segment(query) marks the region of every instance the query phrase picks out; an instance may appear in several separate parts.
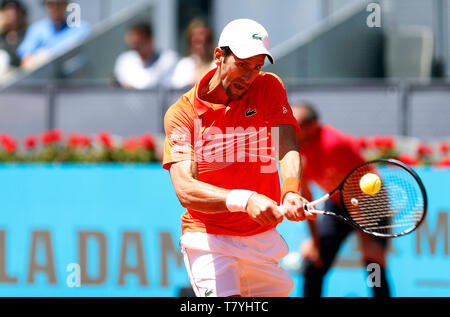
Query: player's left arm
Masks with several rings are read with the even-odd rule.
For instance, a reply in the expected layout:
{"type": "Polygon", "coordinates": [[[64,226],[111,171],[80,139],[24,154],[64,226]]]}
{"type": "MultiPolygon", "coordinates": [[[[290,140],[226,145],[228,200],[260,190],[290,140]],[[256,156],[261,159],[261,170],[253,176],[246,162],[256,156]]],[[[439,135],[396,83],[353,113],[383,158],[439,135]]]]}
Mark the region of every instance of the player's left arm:
{"type": "Polygon", "coordinates": [[[285,217],[289,220],[300,221],[305,219],[305,213],[302,205],[307,202],[304,198],[300,196],[301,166],[301,159],[296,138],[296,133],[299,128],[298,124],[293,115],[289,105],[285,87],[281,79],[276,75],[272,73],[265,73],[264,80],[265,89],[262,90],[262,97],[266,102],[266,117],[270,126],[278,128],[279,139],[277,151],[279,156],[279,160],[282,183],[282,193],[281,202],[285,208],[285,217]]]}
{"type": "Polygon", "coordinates": [[[302,171],[300,151],[297,144],[296,139],[296,133],[294,127],[286,124],[277,126],[279,133],[279,148],[278,150],[280,162],[280,166],[281,178],[283,182],[288,178],[297,178],[300,182],[302,171]]]}
{"type": "MultiPolygon", "coordinates": [[[[278,147],[280,171],[282,183],[282,205],[286,207],[286,211],[285,215],[288,220],[297,221],[301,221],[305,220],[305,212],[302,205],[309,202],[300,195],[300,189],[302,170],[301,158],[300,151],[297,144],[295,128],[291,125],[278,125],[279,133],[279,149],[278,147]]],[[[315,219],[315,215],[308,215],[308,219],[315,219]]]]}

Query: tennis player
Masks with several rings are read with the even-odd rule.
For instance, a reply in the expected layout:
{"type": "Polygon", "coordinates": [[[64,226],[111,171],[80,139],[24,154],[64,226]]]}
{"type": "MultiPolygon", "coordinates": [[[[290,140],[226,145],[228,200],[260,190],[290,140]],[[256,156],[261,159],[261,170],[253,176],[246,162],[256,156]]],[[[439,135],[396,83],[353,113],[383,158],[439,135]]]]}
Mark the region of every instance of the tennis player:
{"type": "Polygon", "coordinates": [[[296,141],[296,132],[299,128],[288,103],[285,89],[280,78],[273,74],[260,71],[267,57],[272,64],[273,58],[269,51],[269,38],[266,30],[257,22],[247,19],[239,19],[231,22],[223,29],[217,47],[214,52],[214,61],[217,67],[209,72],[188,92],[181,97],[166,113],[164,122],[166,134],[163,167],[169,171],[175,191],[181,203],[187,210],[182,216],[182,235],[180,243],[191,284],[196,295],[200,297],[263,296],[280,297],[289,295],[293,287],[293,282],[287,273],[278,266],[278,261],[288,253],[287,245],[275,228],[282,221],[283,215],[277,207],[281,202],[286,209],[284,216],[290,221],[301,221],[312,215],[306,214],[302,207],[306,200],[299,195],[301,170],[300,155],[296,141]],[[278,153],[282,185],[281,191],[276,159],[278,153]]]}
{"type": "MultiPolygon", "coordinates": [[[[329,192],[338,186],[348,173],[365,161],[358,149],[348,136],[329,125],[321,125],[317,112],[312,105],[305,103],[298,103],[293,108],[293,113],[301,128],[298,134],[298,144],[302,152],[303,171],[302,188],[302,194],[307,200],[312,200],[312,195],[309,186],[313,182],[326,192],[329,192]]],[[[316,221],[312,222],[308,221],[312,238],[304,242],[302,246],[302,253],[305,260],[302,265],[304,277],[303,297],[321,297],[323,279],[333,262],[341,245],[349,233],[353,231],[352,227],[332,217],[322,217],[316,221]]],[[[380,266],[380,286],[372,288],[374,297],[386,297],[390,294],[385,272],[386,261],[385,257],[387,240],[385,239],[371,237],[357,230],[362,249],[362,262],[366,264],[375,263],[380,266]]],[[[324,210],[336,212],[340,207],[339,197],[336,195],[327,201],[324,210]]]]}

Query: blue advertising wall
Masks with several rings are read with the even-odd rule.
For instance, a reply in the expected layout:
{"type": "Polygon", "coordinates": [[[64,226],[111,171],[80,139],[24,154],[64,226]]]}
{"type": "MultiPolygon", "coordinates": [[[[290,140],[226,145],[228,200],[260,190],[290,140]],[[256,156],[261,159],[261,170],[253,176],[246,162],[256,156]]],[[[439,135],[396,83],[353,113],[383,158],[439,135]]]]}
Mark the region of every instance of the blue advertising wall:
{"type": "MultiPolygon", "coordinates": [[[[141,296],[164,297],[178,296],[180,288],[189,285],[178,244],[180,233],[180,216],[183,210],[174,193],[169,176],[159,165],[0,165],[0,296],[141,296]],[[77,280],[77,272],[81,272],[81,281],[77,280]]],[[[410,235],[393,240],[388,257],[388,273],[394,296],[450,296],[449,249],[450,170],[425,168],[417,168],[426,186],[429,200],[429,213],[421,228],[410,235]]],[[[367,271],[359,262],[360,254],[356,237],[352,234],[342,248],[335,266],[329,273],[325,281],[324,296],[370,296],[371,292],[366,283],[367,271]]],[[[298,251],[301,242],[309,236],[306,224],[284,221],[279,227],[279,231],[285,238],[293,254],[298,251]]],[[[290,296],[301,296],[302,278],[298,271],[290,270],[296,285],[290,296]]]]}

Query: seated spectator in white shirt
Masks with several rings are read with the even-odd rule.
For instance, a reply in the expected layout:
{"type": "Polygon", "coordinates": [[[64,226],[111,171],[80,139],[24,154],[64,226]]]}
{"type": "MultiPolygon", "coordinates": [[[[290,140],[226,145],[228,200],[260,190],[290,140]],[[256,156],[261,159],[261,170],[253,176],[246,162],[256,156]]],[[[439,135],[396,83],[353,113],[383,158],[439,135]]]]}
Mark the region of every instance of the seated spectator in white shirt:
{"type": "Polygon", "coordinates": [[[10,67],[10,57],[8,53],[4,50],[1,50],[0,48],[0,77],[6,74],[8,71],[10,67]]]}
{"type": "Polygon", "coordinates": [[[173,74],[171,82],[171,86],[174,88],[182,88],[193,85],[197,82],[210,70],[216,66],[213,61],[213,39],[212,32],[208,25],[203,20],[195,19],[191,21],[186,30],[185,37],[188,50],[188,56],[184,57],[178,62],[173,74]]]}
{"type": "Polygon", "coordinates": [[[167,85],[177,61],[177,54],[169,50],[161,52],[157,52],[154,48],[153,34],[151,26],[146,23],[139,23],[130,28],[127,33],[126,38],[127,45],[131,50],[122,53],[116,60],[114,72],[115,78],[119,85],[125,88],[134,89],[143,89],[155,87],[159,85],[167,85]]]}

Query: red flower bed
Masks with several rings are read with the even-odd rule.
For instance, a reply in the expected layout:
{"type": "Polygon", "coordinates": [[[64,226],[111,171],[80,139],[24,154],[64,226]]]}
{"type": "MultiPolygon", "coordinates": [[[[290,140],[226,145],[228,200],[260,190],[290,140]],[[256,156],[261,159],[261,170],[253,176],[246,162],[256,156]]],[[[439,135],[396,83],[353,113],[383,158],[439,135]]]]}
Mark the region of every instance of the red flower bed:
{"type": "Polygon", "coordinates": [[[28,150],[32,150],[37,147],[38,142],[38,138],[34,136],[30,135],[25,138],[23,143],[24,143],[25,148],[28,150]]]}
{"type": "Polygon", "coordinates": [[[15,139],[11,137],[13,136],[10,135],[5,133],[0,135],[0,143],[6,153],[11,154],[15,152],[17,147],[15,139]]]}
{"type": "Polygon", "coordinates": [[[414,139],[399,138],[397,139],[392,136],[378,136],[380,135],[372,137],[362,136],[355,138],[355,142],[365,156],[367,160],[382,158],[394,158],[410,166],[427,165],[449,167],[449,158],[450,146],[448,142],[442,141],[436,144],[430,144],[414,139]]]}
{"type": "Polygon", "coordinates": [[[54,144],[58,142],[62,141],[62,133],[60,130],[54,129],[56,130],[52,130],[44,132],[41,134],[41,138],[42,144],[47,145],[54,144]]]}
{"type": "Polygon", "coordinates": [[[407,154],[399,154],[396,159],[408,165],[413,166],[419,165],[420,161],[418,158],[407,154]]]}
{"type": "MultiPolygon", "coordinates": [[[[157,144],[153,134],[145,133],[141,135],[124,138],[113,136],[109,131],[101,131],[95,135],[90,135],[78,133],[72,133],[65,135],[61,130],[55,129],[46,131],[37,136],[33,135],[27,136],[20,142],[7,133],[0,133],[0,162],[138,162],[154,162],[162,159],[156,157],[155,152],[157,144]]],[[[361,136],[354,138],[355,143],[360,149],[367,160],[382,158],[395,158],[411,166],[428,165],[438,167],[450,167],[450,143],[446,141],[441,141],[435,144],[429,144],[414,139],[408,140],[391,136],[384,136],[378,135],[373,137],[361,136]],[[403,143],[409,143],[407,152],[403,143]]]]}
{"type": "Polygon", "coordinates": [[[156,161],[155,151],[156,145],[154,137],[149,133],[129,138],[123,140],[119,137],[115,137],[107,131],[102,131],[94,136],[78,133],[71,133],[66,136],[61,130],[56,129],[54,130],[46,131],[37,136],[32,135],[26,136],[20,143],[7,133],[0,134],[0,162],[113,162],[152,162],[156,161]],[[18,144],[22,145],[20,148],[18,144]]]}

